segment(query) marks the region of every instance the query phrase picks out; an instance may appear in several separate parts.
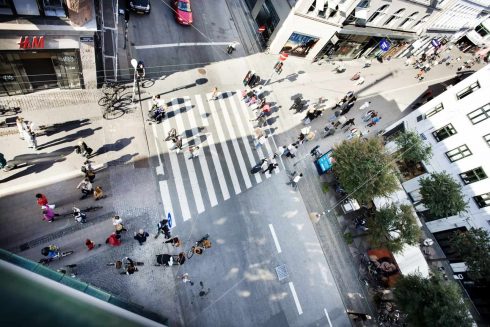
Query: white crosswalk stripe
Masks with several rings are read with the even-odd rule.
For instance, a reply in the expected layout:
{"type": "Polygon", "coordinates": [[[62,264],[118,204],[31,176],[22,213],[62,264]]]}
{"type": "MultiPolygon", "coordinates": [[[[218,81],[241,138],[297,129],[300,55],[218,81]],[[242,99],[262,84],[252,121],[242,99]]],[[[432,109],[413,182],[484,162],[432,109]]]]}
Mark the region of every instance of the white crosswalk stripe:
{"type": "MultiPolygon", "coordinates": [[[[255,134],[252,120],[256,115],[241,99],[241,91],[221,93],[220,99],[207,101],[211,94],[188,96],[167,100],[169,105],[167,116],[160,126],[152,125],[155,141],[155,147],[158,154],[158,164],[156,172],[160,179],[159,184],[165,215],[171,214],[175,221],[179,219],[186,221],[210,208],[218,205],[220,201],[225,201],[232,196],[236,196],[271,176],[268,172],[266,174],[256,173],[251,178],[250,169],[263,159],[272,156],[274,152],[269,135],[265,144],[257,148],[251,141],[255,134]],[[175,128],[179,135],[183,137],[183,151],[176,152],[171,141],[165,142],[164,140],[171,128],[175,128]],[[193,144],[200,147],[197,158],[189,159],[188,147],[193,144]]],[[[273,172],[278,173],[279,168],[273,172]]]]}

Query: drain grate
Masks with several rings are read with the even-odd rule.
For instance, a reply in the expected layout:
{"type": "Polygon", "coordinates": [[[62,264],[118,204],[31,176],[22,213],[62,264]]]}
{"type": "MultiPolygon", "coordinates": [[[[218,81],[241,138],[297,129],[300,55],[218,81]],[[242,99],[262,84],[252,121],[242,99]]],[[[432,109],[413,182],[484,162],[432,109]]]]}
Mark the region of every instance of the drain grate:
{"type": "Polygon", "coordinates": [[[275,268],[276,273],[278,277],[278,280],[281,281],[289,277],[288,271],[286,265],[284,264],[275,268]]]}

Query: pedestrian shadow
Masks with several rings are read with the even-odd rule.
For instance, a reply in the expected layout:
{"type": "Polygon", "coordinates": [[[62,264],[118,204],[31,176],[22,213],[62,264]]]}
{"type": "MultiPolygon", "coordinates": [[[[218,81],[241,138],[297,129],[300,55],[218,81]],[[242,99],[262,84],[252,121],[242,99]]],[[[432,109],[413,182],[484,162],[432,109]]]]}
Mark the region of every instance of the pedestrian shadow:
{"type": "Polygon", "coordinates": [[[88,136],[93,135],[95,131],[103,129],[101,128],[103,127],[98,127],[94,129],[90,128],[80,130],[75,133],[59,138],[50,141],[39,146],[38,145],[38,149],[43,149],[61,144],[74,141],[80,139],[85,138],[88,136]]]}
{"type": "Polygon", "coordinates": [[[85,119],[81,120],[74,120],[61,123],[57,123],[50,125],[48,125],[40,126],[41,132],[39,135],[43,135],[50,136],[60,132],[67,132],[77,128],[91,124],[90,119],[85,119]]]}
{"type": "Polygon", "coordinates": [[[177,114],[181,114],[185,113],[194,107],[194,105],[190,106],[192,107],[185,107],[178,108],[174,110],[167,113],[166,117],[169,118],[175,117],[177,114]]]}
{"type": "Polygon", "coordinates": [[[236,94],[236,91],[232,91],[230,92],[226,92],[221,94],[216,98],[220,99],[224,99],[229,98],[236,94]]]}
{"type": "Polygon", "coordinates": [[[139,153],[136,153],[132,154],[125,154],[118,158],[107,162],[107,166],[115,166],[122,165],[126,164],[130,162],[132,158],[133,158],[140,154],[139,153]]]}
{"type": "Polygon", "coordinates": [[[279,116],[273,116],[275,117],[271,117],[267,119],[267,124],[269,125],[273,125],[276,121],[278,117],[279,116]]]}
{"type": "Polygon", "coordinates": [[[275,127],[270,127],[270,128],[266,130],[266,132],[267,136],[275,134],[273,133],[279,128],[275,127]]]}
{"type": "Polygon", "coordinates": [[[134,138],[135,137],[131,137],[129,138],[122,138],[111,144],[106,144],[101,147],[96,151],[93,153],[91,157],[93,157],[97,155],[104,154],[112,151],[116,152],[121,150],[128,146],[134,138]]]}
{"type": "Polygon", "coordinates": [[[73,147],[65,147],[67,148],[60,149],[51,153],[46,153],[24,154],[16,156],[11,160],[8,161],[8,166],[14,167],[9,171],[18,169],[27,168],[17,172],[1,180],[0,179],[0,183],[9,181],[34,173],[38,174],[51,167],[54,163],[64,161],[67,155],[73,151],[73,147]]]}
{"type": "MultiPolygon", "coordinates": [[[[181,135],[183,134],[183,137],[190,137],[194,136],[193,131],[194,128],[190,128],[192,129],[189,129],[185,131],[181,135]]],[[[204,131],[205,129],[205,127],[197,127],[198,133],[200,133],[204,131]]]]}

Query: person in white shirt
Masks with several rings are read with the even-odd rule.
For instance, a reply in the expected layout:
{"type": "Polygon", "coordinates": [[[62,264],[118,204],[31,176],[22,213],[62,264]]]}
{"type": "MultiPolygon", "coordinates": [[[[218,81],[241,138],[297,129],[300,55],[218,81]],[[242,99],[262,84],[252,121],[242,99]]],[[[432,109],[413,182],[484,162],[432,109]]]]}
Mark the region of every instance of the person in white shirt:
{"type": "Polygon", "coordinates": [[[366,101],[366,102],[362,104],[359,108],[359,110],[364,110],[368,108],[369,108],[369,107],[371,103],[370,101],[366,101]]]}

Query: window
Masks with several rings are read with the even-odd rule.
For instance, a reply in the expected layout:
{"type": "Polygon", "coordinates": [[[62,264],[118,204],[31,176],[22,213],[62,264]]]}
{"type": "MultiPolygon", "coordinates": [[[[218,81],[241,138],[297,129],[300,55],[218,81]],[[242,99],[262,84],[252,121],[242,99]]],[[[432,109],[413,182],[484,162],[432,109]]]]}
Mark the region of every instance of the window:
{"type": "Polygon", "coordinates": [[[467,115],[470,120],[474,125],[479,123],[489,118],[490,118],[490,103],[485,105],[484,106],[473,111],[468,114],[467,115]]]}
{"type": "Polygon", "coordinates": [[[357,6],[357,7],[362,8],[368,8],[370,1],[371,0],[362,0],[357,6]]]}
{"type": "Polygon", "coordinates": [[[426,118],[430,117],[443,110],[444,108],[442,103],[440,103],[440,104],[436,106],[433,110],[429,111],[426,115],[426,118]]]}
{"type": "Polygon", "coordinates": [[[479,82],[477,81],[461,91],[456,94],[458,100],[462,99],[480,88],[479,82]]]}
{"type": "Polygon", "coordinates": [[[454,149],[447,152],[446,151],[446,155],[451,162],[454,162],[469,156],[473,154],[471,152],[469,149],[465,144],[454,149]]]}
{"type": "Polygon", "coordinates": [[[40,14],[38,4],[36,0],[13,0],[13,3],[15,7],[15,9],[18,15],[26,15],[39,16],[40,14]]]}
{"type": "Polygon", "coordinates": [[[487,134],[483,136],[484,139],[489,146],[490,146],[490,134],[487,134]]]}
{"type": "Polygon", "coordinates": [[[45,15],[48,16],[62,17],[66,17],[66,14],[62,4],[62,0],[43,0],[44,10],[45,15]]]}
{"type": "Polygon", "coordinates": [[[489,34],[490,34],[490,32],[482,25],[484,24],[479,24],[481,25],[478,25],[475,29],[476,32],[483,37],[484,37],[489,34]]]}
{"type": "Polygon", "coordinates": [[[378,21],[381,17],[385,15],[385,12],[389,6],[389,5],[386,4],[382,6],[377,10],[375,11],[367,21],[369,23],[374,23],[378,21]]]}
{"type": "Polygon", "coordinates": [[[0,15],[12,15],[13,13],[11,7],[11,6],[8,0],[0,0],[0,15]]]}
{"type": "Polygon", "coordinates": [[[457,133],[452,124],[449,124],[439,129],[432,133],[435,139],[439,142],[457,133]]]}
{"type": "Polygon", "coordinates": [[[489,206],[490,206],[490,192],[483,194],[473,197],[476,203],[479,208],[483,208],[489,206]]]}
{"type": "Polygon", "coordinates": [[[473,169],[460,174],[459,175],[465,185],[473,183],[487,178],[487,176],[484,171],[482,167],[478,167],[478,168],[473,169]]]}
{"type": "Polygon", "coordinates": [[[402,22],[399,26],[399,27],[403,27],[410,24],[407,23],[413,22],[415,18],[415,16],[419,14],[418,12],[415,12],[410,15],[404,20],[402,22]]]}
{"type": "Polygon", "coordinates": [[[401,9],[397,11],[385,22],[385,26],[391,26],[395,24],[400,18],[401,20],[402,14],[405,10],[406,9],[401,9]]]}
{"type": "Polygon", "coordinates": [[[412,26],[412,28],[414,28],[422,24],[425,24],[427,19],[430,15],[427,15],[423,17],[412,26]]]}

